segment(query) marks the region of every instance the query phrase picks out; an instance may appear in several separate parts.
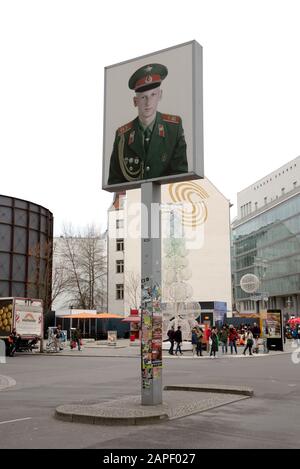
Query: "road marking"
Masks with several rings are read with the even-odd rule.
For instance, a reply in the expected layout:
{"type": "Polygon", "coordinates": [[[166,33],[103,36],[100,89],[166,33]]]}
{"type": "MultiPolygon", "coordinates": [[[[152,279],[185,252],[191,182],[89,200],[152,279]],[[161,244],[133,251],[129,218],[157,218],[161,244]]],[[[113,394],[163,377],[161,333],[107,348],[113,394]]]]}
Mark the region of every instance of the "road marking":
{"type": "Polygon", "coordinates": [[[1,424],[12,423],[21,421],[28,420],[32,419],[32,417],[27,417],[25,418],[17,419],[5,421],[0,422],[0,426],[1,424]]]}
{"type": "Polygon", "coordinates": [[[16,385],[16,381],[12,378],[8,376],[2,375],[0,375],[0,391],[1,391],[8,388],[16,385]]]}

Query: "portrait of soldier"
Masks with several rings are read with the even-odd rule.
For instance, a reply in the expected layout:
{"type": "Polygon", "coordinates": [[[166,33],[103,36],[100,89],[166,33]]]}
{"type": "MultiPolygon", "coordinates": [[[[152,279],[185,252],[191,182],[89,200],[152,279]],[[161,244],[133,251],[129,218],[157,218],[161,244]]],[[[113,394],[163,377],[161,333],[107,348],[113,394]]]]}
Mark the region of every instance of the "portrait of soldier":
{"type": "Polygon", "coordinates": [[[162,64],[152,63],[139,68],[129,79],[128,85],[135,93],[133,103],[138,111],[138,116],[132,121],[119,127],[116,132],[110,163],[108,185],[179,174],[188,172],[188,166],[186,152],[186,144],[181,117],[156,111],[162,98],[161,82],[168,76],[168,68],[162,64]]]}

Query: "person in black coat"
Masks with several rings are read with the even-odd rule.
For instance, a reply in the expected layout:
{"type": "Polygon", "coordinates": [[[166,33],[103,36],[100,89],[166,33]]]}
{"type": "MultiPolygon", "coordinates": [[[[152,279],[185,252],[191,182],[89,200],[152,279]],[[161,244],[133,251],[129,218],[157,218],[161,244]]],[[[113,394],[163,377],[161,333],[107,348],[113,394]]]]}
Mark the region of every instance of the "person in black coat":
{"type": "Polygon", "coordinates": [[[170,343],[169,354],[173,355],[174,353],[174,337],[175,335],[174,326],[170,326],[172,327],[168,330],[167,335],[169,339],[170,343]]]}
{"type": "Polygon", "coordinates": [[[178,327],[174,334],[174,341],[176,342],[177,346],[176,345],[175,356],[176,354],[177,356],[178,352],[182,355],[183,355],[181,348],[182,339],[182,335],[181,326],[178,326],[178,327]]]}

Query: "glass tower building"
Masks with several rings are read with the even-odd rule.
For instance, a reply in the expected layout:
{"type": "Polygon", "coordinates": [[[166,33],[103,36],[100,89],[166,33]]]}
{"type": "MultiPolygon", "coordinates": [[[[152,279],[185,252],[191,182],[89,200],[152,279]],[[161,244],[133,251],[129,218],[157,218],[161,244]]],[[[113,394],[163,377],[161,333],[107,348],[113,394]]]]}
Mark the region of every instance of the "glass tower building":
{"type": "Polygon", "coordinates": [[[238,194],[239,215],[232,225],[232,255],[233,287],[236,309],[241,312],[256,312],[256,301],[260,299],[260,308],[281,309],[286,317],[293,315],[300,316],[300,173],[300,162],[298,157],[251,186],[238,194]],[[255,274],[259,278],[260,282],[258,290],[253,294],[246,293],[241,289],[240,282],[242,276],[249,273],[255,274]]]}

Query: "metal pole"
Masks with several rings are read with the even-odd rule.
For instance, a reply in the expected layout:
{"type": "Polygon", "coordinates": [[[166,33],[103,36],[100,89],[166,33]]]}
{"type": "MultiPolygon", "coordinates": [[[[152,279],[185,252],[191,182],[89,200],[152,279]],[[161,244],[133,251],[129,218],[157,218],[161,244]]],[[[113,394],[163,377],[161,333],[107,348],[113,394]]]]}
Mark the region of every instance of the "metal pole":
{"type": "Polygon", "coordinates": [[[141,383],[141,405],[158,405],[162,403],[162,322],[161,299],[161,244],[160,221],[161,186],[151,182],[141,183],[141,278],[142,282],[141,287],[141,383]]]}

